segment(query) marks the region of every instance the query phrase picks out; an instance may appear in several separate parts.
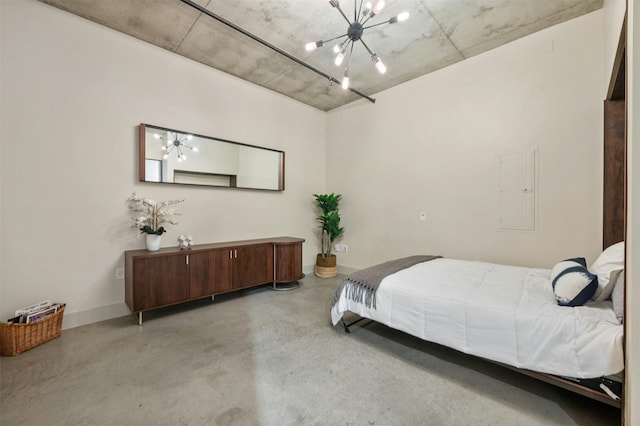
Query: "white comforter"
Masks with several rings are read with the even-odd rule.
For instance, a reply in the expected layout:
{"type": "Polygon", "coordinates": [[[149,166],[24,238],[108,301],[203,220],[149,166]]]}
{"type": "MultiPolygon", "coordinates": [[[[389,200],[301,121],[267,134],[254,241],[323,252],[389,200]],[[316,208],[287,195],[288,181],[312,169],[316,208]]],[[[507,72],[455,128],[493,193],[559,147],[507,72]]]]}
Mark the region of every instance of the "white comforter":
{"type": "Polygon", "coordinates": [[[528,268],[442,258],[418,264],[386,277],[377,290],[377,310],[346,298],[346,287],[330,312],[335,326],[347,311],[372,319],[425,340],[435,342],[463,352],[517,367],[551,374],[582,378],[589,378],[618,373],[623,369],[623,328],[618,322],[609,301],[591,303],[587,306],[571,308],[557,305],[549,278],[550,270],[528,268]]]}

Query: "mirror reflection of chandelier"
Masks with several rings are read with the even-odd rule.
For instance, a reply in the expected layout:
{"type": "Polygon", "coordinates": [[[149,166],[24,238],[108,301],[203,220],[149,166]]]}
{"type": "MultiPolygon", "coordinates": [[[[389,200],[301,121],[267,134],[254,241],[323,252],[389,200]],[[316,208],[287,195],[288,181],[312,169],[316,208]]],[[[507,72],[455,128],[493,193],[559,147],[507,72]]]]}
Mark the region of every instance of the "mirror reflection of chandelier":
{"type": "MultiPolygon", "coordinates": [[[[186,135],[172,132],[167,132],[168,138],[165,146],[164,144],[161,149],[165,152],[162,159],[167,159],[170,153],[175,150],[177,154],[177,161],[180,162],[187,159],[187,158],[183,151],[184,148],[188,148],[194,152],[198,152],[198,148],[184,144],[185,141],[193,139],[193,135],[189,134],[186,135]]],[[[155,139],[164,139],[161,135],[157,134],[153,134],[155,139]]]]}
{"type": "Polygon", "coordinates": [[[378,0],[374,7],[370,1],[363,5],[364,0],[360,0],[358,5],[358,0],[354,0],[354,18],[351,22],[340,7],[339,0],[329,0],[330,5],[337,9],[349,25],[347,33],[325,40],[307,43],[305,47],[307,51],[311,51],[322,46],[328,42],[340,39],[344,37],[342,41],[334,46],[333,50],[337,55],[334,62],[336,66],[340,66],[343,62],[347,50],[349,55],[342,82],[342,89],[349,89],[349,72],[353,49],[355,42],[360,41],[369,54],[373,63],[381,74],[386,73],[386,67],[378,55],[371,50],[362,38],[364,31],[370,28],[385,24],[392,24],[404,21],[409,18],[409,12],[404,12],[385,21],[366,26],[364,25],[381,12],[385,5],[385,0],[378,0]]]}

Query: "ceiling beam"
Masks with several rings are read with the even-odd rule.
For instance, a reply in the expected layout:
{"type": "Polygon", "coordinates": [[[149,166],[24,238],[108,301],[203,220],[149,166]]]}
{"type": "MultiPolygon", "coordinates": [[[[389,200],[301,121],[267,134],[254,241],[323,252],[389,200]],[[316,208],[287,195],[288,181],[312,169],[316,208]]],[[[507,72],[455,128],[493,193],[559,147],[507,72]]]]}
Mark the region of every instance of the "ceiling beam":
{"type": "MultiPolygon", "coordinates": [[[[264,40],[241,27],[229,21],[221,16],[198,4],[191,0],[180,0],[185,4],[214,19],[223,24],[261,44],[279,54],[329,80],[330,82],[340,84],[340,81],[326,73],[312,66],[288,53],[274,45],[264,40]]],[[[375,103],[375,99],[352,88],[347,89],[368,101],[375,103]]]]}

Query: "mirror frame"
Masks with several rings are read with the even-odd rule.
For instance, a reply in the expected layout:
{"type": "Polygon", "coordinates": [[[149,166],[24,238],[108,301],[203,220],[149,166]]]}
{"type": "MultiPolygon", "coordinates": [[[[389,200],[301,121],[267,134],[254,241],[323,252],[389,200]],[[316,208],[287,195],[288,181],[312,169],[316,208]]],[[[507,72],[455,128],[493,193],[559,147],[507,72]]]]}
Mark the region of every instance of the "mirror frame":
{"type": "Polygon", "coordinates": [[[140,182],[179,185],[200,186],[216,188],[246,189],[250,190],[273,191],[285,191],[285,152],[280,150],[228,140],[220,138],[174,129],[143,123],[139,124],[139,141],[138,178],[140,182]],[[259,188],[216,185],[194,184],[186,183],[166,182],[146,181],[146,130],[149,128],[188,135],[214,141],[222,142],[242,146],[254,148],[280,153],[281,157],[278,180],[279,184],[279,188],[275,189],[267,188],[259,188]]]}

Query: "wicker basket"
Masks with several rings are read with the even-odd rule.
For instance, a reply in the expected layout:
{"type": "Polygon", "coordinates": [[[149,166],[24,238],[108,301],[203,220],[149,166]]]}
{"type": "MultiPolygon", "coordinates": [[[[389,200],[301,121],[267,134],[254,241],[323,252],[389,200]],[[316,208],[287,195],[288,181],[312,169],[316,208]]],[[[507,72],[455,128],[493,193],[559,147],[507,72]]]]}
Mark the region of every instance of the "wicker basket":
{"type": "Polygon", "coordinates": [[[60,309],[55,313],[37,322],[28,324],[4,323],[0,324],[0,354],[13,356],[19,354],[60,336],[65,304],[59,303],[60,309]]]}
{"type": "Polygon", "coordinates": [[[324,267],[316,265],[315,264],[314,272],[317,277],[322,278],[328,278],[335,277],[337,274],[337,268],[336,266],[332,267],[324,267]]]}

